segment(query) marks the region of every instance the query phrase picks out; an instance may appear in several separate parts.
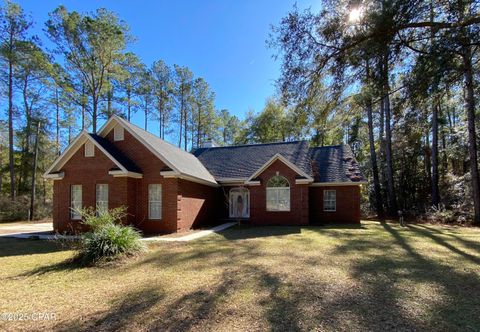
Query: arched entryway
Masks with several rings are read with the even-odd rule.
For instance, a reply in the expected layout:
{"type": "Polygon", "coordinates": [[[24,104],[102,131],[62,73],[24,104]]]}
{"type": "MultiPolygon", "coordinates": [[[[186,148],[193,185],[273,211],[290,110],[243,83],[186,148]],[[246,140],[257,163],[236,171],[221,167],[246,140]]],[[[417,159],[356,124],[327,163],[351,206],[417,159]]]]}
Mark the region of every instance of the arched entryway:
{"type": "Polygon", "coordinates": [[[229,193],[229,218],[249,218],[250,206],[249,195],[249,191],[247,188],[243,188],[239,187],[240,188],[232,188],[229,193]]]}

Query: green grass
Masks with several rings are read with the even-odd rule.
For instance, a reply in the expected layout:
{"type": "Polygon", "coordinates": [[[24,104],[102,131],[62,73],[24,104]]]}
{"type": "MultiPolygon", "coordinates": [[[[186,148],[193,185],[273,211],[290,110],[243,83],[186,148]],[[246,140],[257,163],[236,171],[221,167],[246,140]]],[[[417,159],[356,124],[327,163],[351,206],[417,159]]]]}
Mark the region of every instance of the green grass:
{"type": "Polygon", "coordinates": [[[65,262],[75,254],[51,242],[0,239],[0,280],[2,287],[0,312],[55,312],[57,319],[53,321],[0,322],[0,330],[38,330],[43,328],[67,330],[122,330],[155,329],[175,331],[184,330],[280,330],[324,330],[328,331],[383,330],[435,330],[480,331],[480,230],[473,228],[445,227],[428,225],[418,225],[401,228],[396,225],[364,222],[361,227],[237,227],[193,242],[159,244],[151,247],[146,255],[121,265],[98,268],[82,268],[65,262]]]}

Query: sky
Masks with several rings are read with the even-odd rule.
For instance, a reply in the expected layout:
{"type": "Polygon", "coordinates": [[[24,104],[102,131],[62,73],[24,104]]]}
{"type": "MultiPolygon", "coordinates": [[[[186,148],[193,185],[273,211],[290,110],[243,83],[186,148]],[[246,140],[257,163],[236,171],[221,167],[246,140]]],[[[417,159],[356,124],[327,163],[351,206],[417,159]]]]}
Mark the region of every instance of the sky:
{"type": "MultiPolygon", "coordinates": [[[[148,66],[155,60],[162,59],[170,65],[176,64],[189,67],[196,77],[203,77],[216,93],[216,109],[226,109],[242,119],[249,109],[259,112],[263,107],[267,98],[275,93],[275,80],[280,76],[280,61],[272,58],[276,50],[269,49],[266,44],[272,25],[277,25],[296,2],[299,9],[311,8],[316,10],[320,1],[308,0],[220,0],[132,1],[122,0],[100,1],[86,0],[80,1],[66,0],[62,2],[46,0],[17,0],[27,14],[31,15],[35,21],[34,32],[45,40],[44,23],[48,18],[48,14],[61,4],[72,10],[83,12],[91,12],[98,8],[103,7],[114,12],[129,25],[131,33],[137,39],[127,50],[135,52],[148,66]]],[[[134,119],[137,124],[143,124],[142,116],[138,113],[134,119]]]]}

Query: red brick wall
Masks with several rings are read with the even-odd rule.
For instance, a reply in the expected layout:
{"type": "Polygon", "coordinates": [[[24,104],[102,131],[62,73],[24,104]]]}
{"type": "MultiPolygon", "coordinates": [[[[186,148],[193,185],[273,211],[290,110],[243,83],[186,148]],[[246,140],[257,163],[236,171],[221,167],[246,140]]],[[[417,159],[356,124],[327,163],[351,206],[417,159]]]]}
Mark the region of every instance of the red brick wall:
{"type": "MultiPolygon", "coordinates": [[[[261,185],[245,187],[250,191],[250,217],[248,222],[254,225],[304,225],[308,224],[309,219],[308,202],[309,202],[308,195],[309,197],[308,185],[304,184],[300,185],[295,184],[295,178],[299,175],[282,162],[277,160],[259,175],[261,185]],[[290,187],[290,211],[266,211],[266,183],[271,177],[275,176],[277,172],[288,180],[290,187]]],[[[218,209],[221,209],[223,218],[228,218],[228,204],[229,190],[235,186],[230,187],[225,187],[221,189],[221,204],[218,209]]]]}
{"type": "Polygon", "coordinates": [[[179,184],[178,188],[179,192],[178,211],[178,230],[183,231],[208,225],[213,225],[217,223],[218,217],[219,198],[220,197],[218,188],[208,186],[184,180],[179,180],[179,184]]]}
{"type": "Polygon", "coordinates": [[[178,187],[178,180],[173,178],[165,178],[160,175],[160,171],[167,166],[161,161],[147,148],[126,130],[124,132],[124,140],[120,141],[114,141],[112,129],[106,136],[120,151],[137,165],[142,171],[143,179],[130,179],[132,183],[128,192],[129,197],[128,204],[134,207],[135,225],[145,233],[169,233],[177,231],[178,187]],[[148,220],[148,184],[162,184],[162,220],[148,220]]]}
{"type": "Polygon", "coordinates": [[[115,178],[107,173],[115,164],[97,148],[95,148],[95,157],[84,157],[84,146],[77,151],[67,163],[63,166],[62,170],[65,174],[64,179],[54,181],[54,190],[53,219],[54,229],[59,232],[70,232],[81,228],[79,221],[70,219],[70,215],[71,185],[78,184],[82,184],[82,202],[84,207],[95,206],[96,202],[96,184],[109,184],[109,208],[118,207],[125,204],[127,200],[127,178],[115,178]]]}
{"type": "Polygon", "coordinates": [[[312,223],[360,223],[360,186],[326,186],[324,187],[310,187],[310,219],[312,223]],[[336,190],[336,211],[332,212],[324,211],[323,206],[323,194],[324,190],[336,190]]]}

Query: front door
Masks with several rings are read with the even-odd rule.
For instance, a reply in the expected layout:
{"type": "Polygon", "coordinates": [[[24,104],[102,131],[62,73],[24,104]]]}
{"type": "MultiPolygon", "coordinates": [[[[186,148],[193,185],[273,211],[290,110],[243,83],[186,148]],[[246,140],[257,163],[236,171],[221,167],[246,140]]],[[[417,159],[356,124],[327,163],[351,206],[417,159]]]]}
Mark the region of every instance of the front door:
{"type": "Polygon", "coordinates": [[[229,205],[229,218],[249,218],[249,193],[248,189],[244,188],[234,188],[230,190],[229,205]]]}

